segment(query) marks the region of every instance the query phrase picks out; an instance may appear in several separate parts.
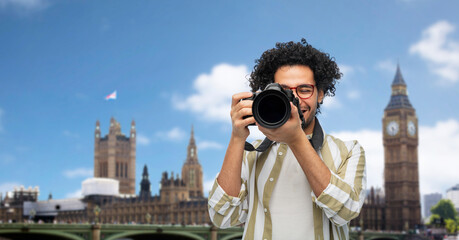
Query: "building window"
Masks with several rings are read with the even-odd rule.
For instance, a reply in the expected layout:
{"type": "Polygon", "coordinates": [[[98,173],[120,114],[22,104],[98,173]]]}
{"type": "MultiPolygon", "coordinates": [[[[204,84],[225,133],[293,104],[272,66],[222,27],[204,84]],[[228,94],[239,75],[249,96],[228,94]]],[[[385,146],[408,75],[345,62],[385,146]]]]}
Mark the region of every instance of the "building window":
{"type": "Polygon", "coordinates": [[[119,175],[119,164],[117,161],[116,166],[116,177],[120,176],[119,175]]]}

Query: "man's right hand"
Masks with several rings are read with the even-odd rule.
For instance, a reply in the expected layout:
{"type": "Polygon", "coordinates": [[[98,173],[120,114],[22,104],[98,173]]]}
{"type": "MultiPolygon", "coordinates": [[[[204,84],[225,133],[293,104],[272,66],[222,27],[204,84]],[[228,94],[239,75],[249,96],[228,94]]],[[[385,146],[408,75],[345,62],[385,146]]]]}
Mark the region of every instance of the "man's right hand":
{"type": "Polygon", "coordinates": [[[234,137],[245,141],[250,133],[248,126],[249,124],[256,123],[252,113],[252,108],[253,100],[240,100],[242,99],[251,97],[254,94],[250,92],[242,92],[233,95],[232,98],[231,112],[230,112],[232,123],[232,137],[234,137]],[[251,117],[243,118],[246,116],[250,116],[251,117]]]}

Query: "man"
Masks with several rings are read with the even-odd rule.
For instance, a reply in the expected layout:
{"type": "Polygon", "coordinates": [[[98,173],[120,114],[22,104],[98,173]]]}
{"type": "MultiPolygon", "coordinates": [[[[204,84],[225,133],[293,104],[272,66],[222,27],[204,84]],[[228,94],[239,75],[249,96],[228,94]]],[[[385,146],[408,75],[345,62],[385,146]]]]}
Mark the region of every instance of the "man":
{"type": "MultiPolygon", "coordinates": [[[[253,92],[262,89],[271,82],[278,83],[285,89],[290,89],[299,100],[299,106],[306,122],[305,128],[301,128],[301,122],[296,106],[291,104],[292,109],[290,119],[281,127],[274,129],[268,129],[258,125],[259,130],[268,138],[274,142],[267,150],[262,153],[244,151],[244,145],[249,133],[248,125],[256,122],[252,116],[252,100],[243,100],[253,94],[246,92],[233,95],[231,111],[232,133],[221,170],[215,181],[209,196],[209,213],[212,221],[217,227],[224,228],[245,223],[244,239],[349,239],[349,221],[359,215],[365,196],[364,189],[366,184],[365,159],[363,148],[355,141],[342,141],[324,133],[317,119],[316,115],[325,96],[334,96],[336,80],[340,79],[341,74],[337,65],[329,55],[314,48],[303,39],[299,42],[277,43],[275,48],[265,51],[257,61],[249,81],[253,92]]],[[[262,141],[257,141],[254,145],[259,145],[262,141]]]]}

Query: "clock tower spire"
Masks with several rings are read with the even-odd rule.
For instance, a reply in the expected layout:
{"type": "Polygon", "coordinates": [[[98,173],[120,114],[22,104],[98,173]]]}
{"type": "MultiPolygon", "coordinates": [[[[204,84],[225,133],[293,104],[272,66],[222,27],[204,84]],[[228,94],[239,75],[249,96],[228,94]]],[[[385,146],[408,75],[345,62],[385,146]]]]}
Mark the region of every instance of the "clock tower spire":
{"type": "Polygon", "coordinates": [[[415,110],[411,104],[408,97],[407,86],[401,73],[400,67],[398,64],[396,72],[391,88],[392,92],[390,100],[384,111],[383,124],[383,139],[385,166],[384,171],[386,214],[386,230],[403,230],[414,229],[416,224],[421,224],[419,183],[418,162],[418,121],[415,110]]]}
{"type": "Polygon", "coordinates": [[[182,178],[186,184],[189,191],[190,198],[203,197],[203,179],[202,168],[200,164],[198,159],[196,142],[194,136],[194,128],[192,125],[191,130],[191,134],[189,144],[187,150],[187,157],[184,164],[182,168],[182,178]]]}

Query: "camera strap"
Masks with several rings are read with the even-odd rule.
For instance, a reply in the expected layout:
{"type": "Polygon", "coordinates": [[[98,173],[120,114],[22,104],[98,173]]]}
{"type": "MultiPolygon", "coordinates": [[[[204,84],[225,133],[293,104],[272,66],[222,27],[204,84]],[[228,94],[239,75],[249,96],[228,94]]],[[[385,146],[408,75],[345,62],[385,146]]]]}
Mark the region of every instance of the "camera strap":
{"type": "Polygon", "coordinates": [[[244,149],[247,151],[254,151],[263,152],[269,148],[273,142],[274,141],[272,141],[266,137],[265,138],[261,144],[256,148],[250,143],[246,141],[244,149]]]}

